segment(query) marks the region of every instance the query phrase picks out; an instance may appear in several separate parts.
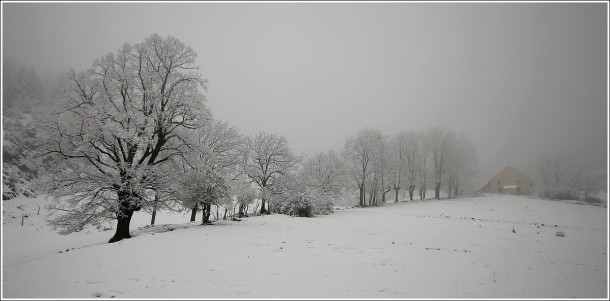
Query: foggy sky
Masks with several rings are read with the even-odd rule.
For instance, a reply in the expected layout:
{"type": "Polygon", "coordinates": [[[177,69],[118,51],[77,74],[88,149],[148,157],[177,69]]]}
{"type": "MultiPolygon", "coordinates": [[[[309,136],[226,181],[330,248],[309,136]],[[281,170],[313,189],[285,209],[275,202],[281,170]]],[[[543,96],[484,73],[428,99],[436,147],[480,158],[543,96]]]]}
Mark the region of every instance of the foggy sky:
{"type": "Polygon", "coordinates": [[[538,175],[538,165],[544,154],[559,157],[566,170],[607,170],[607,7],[605,3],[173,3],[2,3],[3,56],[36,68],[39,74],[46,75],[71,68],[82,70],[91,66],[93,59],[114,51],[124,42],[138,43],[155,32],[176,37],[196,51],[203,76],[209,80],[208,101],[214,116],[237,126],[245,135],[263,130],[285,135],[295,150],[309,154],[330,149],[341,150],[346,137],[366,127],[378,128],[387,134],[413,129],[418,130],[437,125],[470,135],[480,156],[481,186],[508,164],[535,179],[538,175]]]}

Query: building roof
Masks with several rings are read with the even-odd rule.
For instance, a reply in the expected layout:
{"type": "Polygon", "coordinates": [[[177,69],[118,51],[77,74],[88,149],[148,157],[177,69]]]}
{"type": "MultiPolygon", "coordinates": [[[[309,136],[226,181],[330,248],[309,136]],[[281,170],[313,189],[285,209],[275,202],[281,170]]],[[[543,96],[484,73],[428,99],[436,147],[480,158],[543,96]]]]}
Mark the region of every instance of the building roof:
{"type": "Polygon", "coordinates": [[[493,178],[497,177],[498,176],[508,170],[511,170],[532,182],[531,178],[528,177],[524,175],[515,169],[510,166],[507,166],[500,172],[495,176],[493,178]]]}
{"type": "MultiPolygon", "coordinates": [[[[528,177],[524,175],[515,169],[510,166],[506,166],[505,168],[493,177],[491,179],[498,177],[500,175],[505,172],[509,170],[511,170],[523,177],[532,182],[531,178],[528,177]]],[[[491,180],[489,182],[480,189],[478,190],[480,191],[484,190],[488,187],[491,180]]],[[[515,188],[517,187],[513,187],[511,188],[515,188]]],[[[509,186],[511,186],[510,184],[509,186]]],[[[506,189],[506,186],[505,187],[506,189]]]]}

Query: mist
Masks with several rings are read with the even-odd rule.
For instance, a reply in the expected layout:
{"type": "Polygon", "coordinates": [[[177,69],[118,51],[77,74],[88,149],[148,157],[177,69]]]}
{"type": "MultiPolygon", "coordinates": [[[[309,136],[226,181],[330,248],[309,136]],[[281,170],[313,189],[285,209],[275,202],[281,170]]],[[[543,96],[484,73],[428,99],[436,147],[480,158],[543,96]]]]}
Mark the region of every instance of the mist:
{"type": "Polygon", "coordinates": [[[153,33],[175,36],[196,51],[203,76],[209,80],[208,103],[214,116],[235,125],[245,134],[267,131],[285,135],[296,151],[311,154],[329,149],[342,150],[346,137],[366,127],[376,128],[387,134],[440,126],[470,135],[478,152],[480,171],[478,182],[482,185],[508,164],[536,180],[540,160],[547,154],[558,158],[566,175],[576,172],[607,169],[608,105],[607,85],[608,41],[606,4],[600,3],[179,3],[3,3],[3,59],[34,67],[40,76],[49,77],[68,69],[82,70],[91,66],[94,59],[117,49],[124,43],[138,43],[153,33]]]}

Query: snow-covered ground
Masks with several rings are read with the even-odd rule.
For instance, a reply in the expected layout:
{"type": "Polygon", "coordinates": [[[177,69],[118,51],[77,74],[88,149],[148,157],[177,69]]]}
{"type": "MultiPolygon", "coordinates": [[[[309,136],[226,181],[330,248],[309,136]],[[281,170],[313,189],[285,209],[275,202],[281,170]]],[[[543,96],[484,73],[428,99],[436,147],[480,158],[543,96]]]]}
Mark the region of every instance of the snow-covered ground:
{"type": "Polygon", "coordinates": [[[114,230],[93,229],[65,236],[58,235],[44,224],[45,208],[37,215],[42,199],[19,199],[3,202],[3,261],[2,298],[347,298],[608,298],[608,209],[603,207],[522,197],[497,195],[437,201],[433,200],[405,202],[377,207],[340,210],[331,215],[306,218],[275,215],[244,218],[241,222],[221,221],[211,226],[199,226],[198,222],[188,223],[188,214],[158,213],[156,227],[137,229],[150,223],[150,215],[137,212],[132,223],[134,238],[111,244],[106,243],[114,230]],[[28,214],[23,227],[20,220],[23,214],[28,214]],[[565,233],[563,237],[557,235],[558,231],[565,233]]]}

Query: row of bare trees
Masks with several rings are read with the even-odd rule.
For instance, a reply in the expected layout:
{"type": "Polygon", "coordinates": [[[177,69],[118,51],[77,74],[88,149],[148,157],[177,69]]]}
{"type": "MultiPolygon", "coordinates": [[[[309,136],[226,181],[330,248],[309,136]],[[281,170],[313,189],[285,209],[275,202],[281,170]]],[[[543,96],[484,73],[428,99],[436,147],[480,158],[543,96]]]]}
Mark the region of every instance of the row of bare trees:
{"type": "Polygon", "coordinates": [[[380,130],[367,128],[346,139],[343,155],[347,169],[347,173],[359,192],[359,206],[366,206],[377,205],[379,195],[382,202],[386,202],[386,193],[395,190],[395,201],[398,201],[398,194],[401,189],[407,190],[412,201],[415,190],[418,186],[420,199],[425,199],[429,181],[433,185],[436,199],[440,199],[441,185],[446,181],[448,197],[457,196],[461,182],[477,173],[477,154],[472,142],[466,134],[456,134],[454,131],[436,127],[423,131],[408,131],[396,133],[392,136],[384,135],[380,130]]]}

